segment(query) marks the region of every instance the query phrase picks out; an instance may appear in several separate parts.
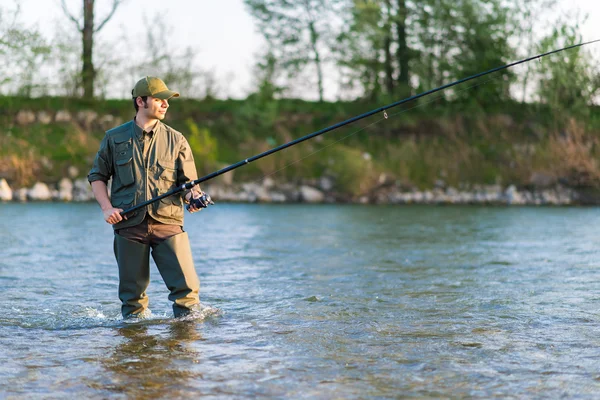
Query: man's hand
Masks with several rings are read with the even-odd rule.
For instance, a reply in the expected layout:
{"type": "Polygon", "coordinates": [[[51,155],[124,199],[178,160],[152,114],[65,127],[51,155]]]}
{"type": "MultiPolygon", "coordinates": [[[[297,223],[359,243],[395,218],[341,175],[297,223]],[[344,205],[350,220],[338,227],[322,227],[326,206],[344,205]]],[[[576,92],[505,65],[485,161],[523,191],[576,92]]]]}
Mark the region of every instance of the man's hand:
{"type": "Polygon", "coordinates": [[[193,199],[197,199],[201,197],[201,192],[197,192],[193,190],[187,194],[186,199],[189,203],[187,207],[188,211],[191,213],[197,212],[202,210],[202,208],[197,206],[197,202],[191,201],[192,197],[193,199]]]}
{"type": "Polygon", "coordinates": [[[110,208],[105,209],[101,210],[103,211],[105,221],[110,224],[113,225],[123,220],[123,219],[127,219],[126,217],[122,217],[119,213],[123,211],[123,209],[110,207],[110,208]]]}
{"type": "Polygon", "coordinates": [[[192,191],[186,195],[186,200],[189,204],[186,207],[190,213],[192,213],[203,210],[201,208],[205,208],[214,203],[208,194],[201,192],[192,191]]]}

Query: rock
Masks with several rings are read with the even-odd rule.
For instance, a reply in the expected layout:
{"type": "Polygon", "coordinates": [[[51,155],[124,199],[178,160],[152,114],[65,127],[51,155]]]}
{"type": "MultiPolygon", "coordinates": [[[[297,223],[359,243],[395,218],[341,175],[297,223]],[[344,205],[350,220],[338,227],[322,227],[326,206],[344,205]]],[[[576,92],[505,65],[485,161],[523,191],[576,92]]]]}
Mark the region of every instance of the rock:
{"type": "Polygon", "coordinates": [[[115,124],[115,118],[113,115],[107,114],[102,116],[98,119],[98,123],[102,126],[103,129],[107,130],[118,125],[115,124]]]}
{"type": "Polygon", "coordinates": [[[9,201],[13,199],[13,192],[12,190],[5,179],[0,179],[0,201],[9,201]]]}
{"type": "Polygon", "coordinates": [[[273,187],[275,183],[273,179],[269,177],[268,177],[263,180],[262,185],[264,188],[269,189],[273,187]]]}
{"type": "Polygon", "coordinates": [[[423,199],[425,203],[429,204],[433,202],[434,202],[434,194],[430,191],[425,191],[423,194],[423,199]]]}
{"type": "Polygon", "coordinates": [[[529,180],[530,184],[537,188],[547,188],[555,185],[557,181],[556,177],[548,173],[542,172],[534,172],[531,176],[529,180]]]}
{"type": "Polygon", "coordinates": [[[326,176],[321,176],[318,180],[318,186],[321,190],[326,191],[330,191],[333,189],[334,185],[334,180],[332,177],[326,176]]]}
{"type": "Polygon", "coordinates": [[[27,201],[27,197],[28,191],[26,188],[21,188],[13,192],[13,200],[22,202],[26,202],[27,201]]]}
{"type": "Polygon", "coordinates": [[[69,166],[67,170],[67,175],[68,173],[69,178],[74,179],[78,177],[79,173],[79,171],[77,167],[73,166],[69,166]]]}
{"type": "Polygon", "coordinates": [[[73,184],[70,179],[66,178],[62,178],[58,185],[58,193],[57,200],[64,201],[72,201],[73,199],[73,184]]]}
{"type": "Polygon", "coordinates": [[[278,192],[273,192],[270,194],[271,198],[271,202],[276,203],[283,203],[287,202],[287,198],[285,195],[285,194],[278,192]]]}
{"type": "Polygon", "coordinates": [[[80,202],[89,201],[94,199],[93,193],[91,189],[91,186],[87,180],[87,179],[82,178],[74,181],[73,184],[73,192],[72,197],[73,201],[80,202]]]}
{"type": "Polygon", "coordinates": [[[256,197],[254,196],[252,196],[246,192],[239,192],[241,193],[237,193],[233,201],[242,202],[254,202],[256,201],[256,197]]]}
{"type": "Polygon", "coordinates": [[[504,197],[507,204],[516,205],[522,205],[526,203],[524,196],[520,193],[518,191],[514,185],[512,185],[508,187],[504,193],[504,197]]]}
{"type": "Polygon", "coordinates": [[[37,113],[37,121],[44,125],[47,125],[52,122],[52,115],[45,111],[41,111],[37,113]]]}
{"type": "Polygon", "coordinates": [[[92,124],[97,118],[98,114],[95,112],[91,110],[82,110],[84,111],[80,111],[77,115],[77,119],[80,124],[87,129],[91,128],[92,124]]]}
{"type": "Polygon", "coordinates": [[[309,186],[304,185],[300,187],[300,197],[302,201],[309,203],[318,203],[323,202],[324,196],[322,192],[317,189],[309,186]]]}
{"type": "Polygon", "coordinates": [[[70,122],[72,119],[72,117],[69,111],[65,110],[61,110],[57,112],[55,116],[55,122],[70,122]]]}
{"type": "Polygon", "coordinates": [[[17,124],[22,126],[31,124],[35,121],[36,117],[34,112],[30,110],[21,110],[17,113],[16,120],[17,124]]]}
{"type": "Polygon", "coordinates": [[[447,189],[446,187],[446,195],[453,197],[458,195],[458,190],[452,187],[448,187],[447,189]]]}
{"type": "Polygon", "coordinates": [[[222,201],[235,201],[237,200],[236,196],[236,192],[229,186],[225,187],[218,185],[212,186],[207,186],[203,188],[208,193],[209,193],[215,202],[222,201]]]}
{"type": "Polygon", "coordinates": [[[45,183],[38,182],[28,191],[27,196],[29,200],[38,201],[47,201],[52,199],[52,194],[49,188],[45,183]]]}
{"type": "Polygon", "coordinates": [[[412,202],[419,204],[424,201],[424,196],[423,192],[417,191],[416,191],[412,193],[412,202]]]}
{"type": "Polygon", "coordinates": [[[244,192],[247,193],[249,201],[254,202],[271,202],[271,197],[268,192],[266,188],[255,183],[247,183],[242,185],[244,192]]]}
{"type": "Polygon", "coordinates": [[[279,184],[278,191],[284,194],[289,202],[298,202],[301,200],[300,197],[300,192],[297,186],[293,184],[289,183],[285,183],[280,185],[279,184]]]}

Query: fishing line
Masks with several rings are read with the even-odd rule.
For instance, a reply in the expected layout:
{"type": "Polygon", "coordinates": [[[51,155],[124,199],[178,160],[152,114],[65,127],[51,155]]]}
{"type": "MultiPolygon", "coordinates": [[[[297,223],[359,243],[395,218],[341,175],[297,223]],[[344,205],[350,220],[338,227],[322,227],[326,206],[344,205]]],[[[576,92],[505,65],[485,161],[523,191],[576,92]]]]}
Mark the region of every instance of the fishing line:
{"type": "MultiPolygon", "coordinates": [[[[443,93],[438,95],[430,100],[422,102],[414,106],[389,114],[385,112],[384,117],[377,120],[347,135],[312,152],[307,155],[289,163],[278,169],[250,182],[256,184],[271,176],[276,174],[310,157],[335,145],[379,123],[393,117],[432,103],[446,96],[443,93]]],[[[505,74],[501,74],[489,78],[485,81],[473,84],[472,85],[456,91],[456,93],[459,93],[470,90],[477,87],[482,86],[492,81],[495,81],[506,76],[505,74]]]]}

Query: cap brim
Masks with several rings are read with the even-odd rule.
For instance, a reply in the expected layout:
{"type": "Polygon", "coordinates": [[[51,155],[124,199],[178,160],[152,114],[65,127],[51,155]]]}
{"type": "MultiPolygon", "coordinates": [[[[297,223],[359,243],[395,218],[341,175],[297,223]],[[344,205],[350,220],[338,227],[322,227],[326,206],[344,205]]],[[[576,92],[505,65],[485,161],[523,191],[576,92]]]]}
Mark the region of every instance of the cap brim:
{"type": "Polygon", "coordinates": [[[168,90],[154,94],[152,97],[158,98],[160,99],[167,100],[173,97],[179,97],[180,95],[179,93],[174,91],[168,90]]]}

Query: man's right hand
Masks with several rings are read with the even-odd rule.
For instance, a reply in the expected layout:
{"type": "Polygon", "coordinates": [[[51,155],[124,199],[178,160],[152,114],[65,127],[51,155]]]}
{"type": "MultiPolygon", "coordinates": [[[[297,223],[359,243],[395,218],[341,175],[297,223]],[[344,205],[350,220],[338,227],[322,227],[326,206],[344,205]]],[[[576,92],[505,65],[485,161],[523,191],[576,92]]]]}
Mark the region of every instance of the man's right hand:
{"type": "Polygon", "coordinates": [[[105,210],[103,210],[104,217],[106,222],[112,225],[113,225],[123,220],[128,218],[124,217],[123,218],[120,214],[123,210],[124,209],[110,207],[112,208],[108,208],[105,210]]]}

